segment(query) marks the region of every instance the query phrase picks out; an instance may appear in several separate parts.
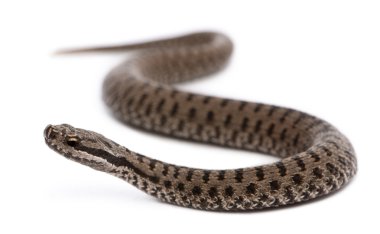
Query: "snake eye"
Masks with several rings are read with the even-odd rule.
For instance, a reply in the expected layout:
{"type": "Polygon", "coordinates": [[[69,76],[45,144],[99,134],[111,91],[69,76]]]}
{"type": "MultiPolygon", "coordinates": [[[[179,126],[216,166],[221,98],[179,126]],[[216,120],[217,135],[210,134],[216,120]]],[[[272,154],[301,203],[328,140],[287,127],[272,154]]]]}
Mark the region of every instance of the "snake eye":
{"type": "Polygon", "coordinates": [[[78,145],[79,141],[79,138],[76,136],[68,136],[66,140],[66,142],[69,146],[74,147],[77,145],[78,145]]]}

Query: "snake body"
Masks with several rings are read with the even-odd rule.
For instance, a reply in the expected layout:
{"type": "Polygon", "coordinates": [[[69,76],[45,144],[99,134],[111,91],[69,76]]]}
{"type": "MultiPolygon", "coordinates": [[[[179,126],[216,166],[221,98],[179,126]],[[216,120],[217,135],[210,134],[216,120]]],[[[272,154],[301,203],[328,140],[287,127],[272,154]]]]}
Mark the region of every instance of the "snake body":
{"type": "Polygon", "coordinates": [[[252,210],[283,206],[306,201],[334,192],[347,183],[356,174],[357,166],[354,150],[348,139],[329,123],[316,117],[297,110],[266,104],[221,98],[180,91],[169,85],[213,73],[224,67],[232,52],[233,46],[229,38],[222,34],[211,32],[202,32],[178,37],[122,46],[93,48],[65,52],[106,51],[118,50],[132,51],[132,57],[112,70],[105,79],[103,87],[103,99],[116,116],[127,124],[146,130],[174,137],[279,156],[280,160],[272,164],[227,170],[211,170],[192,168],[170,164],[134,152],[94,132],[73,127],[67,124],[47,126],[44,133],[46,143],[54,150],[72,160],[118,177],[160,200],[182,206],[208,210],[252,210]]]}

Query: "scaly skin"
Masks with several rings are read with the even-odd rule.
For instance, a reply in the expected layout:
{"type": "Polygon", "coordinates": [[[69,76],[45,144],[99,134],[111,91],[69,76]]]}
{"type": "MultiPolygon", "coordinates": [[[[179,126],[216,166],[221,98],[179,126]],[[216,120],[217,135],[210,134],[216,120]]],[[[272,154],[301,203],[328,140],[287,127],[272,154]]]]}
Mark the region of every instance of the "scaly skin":
{"type": "Polygon", "coordinates": [[[184,92],[173,88],[170,84],[183,81],[210,74],[223,68],[231,54],[233,46],[230,40],[222,34],[205,32],[180,37],[124,46],[83,49],[65,52],[106,51],[123,50],[136,52],[132,58],[112,70],[105,80],[103,88],[103,96],[106,103],[119,119],[130,125],[146,130],[174,137],[270,154],[281,157],[280,161],[267,165],[229,170],[206,170],[173,165],[144,156],[119,145],[97,133],[64,125],[48,126],[45,130],[45,141],[54,150],[72,160],[119,177],[147,193],[167,202],[183,206],[209,210],[253,210],[288,205],[309,200],[328,194],[341,188],[355,175],[357,167],[354,150],[350,143],[338,130],[328,123],[318,118],[296,110],[270,105],[207,96],[184,92]]]}

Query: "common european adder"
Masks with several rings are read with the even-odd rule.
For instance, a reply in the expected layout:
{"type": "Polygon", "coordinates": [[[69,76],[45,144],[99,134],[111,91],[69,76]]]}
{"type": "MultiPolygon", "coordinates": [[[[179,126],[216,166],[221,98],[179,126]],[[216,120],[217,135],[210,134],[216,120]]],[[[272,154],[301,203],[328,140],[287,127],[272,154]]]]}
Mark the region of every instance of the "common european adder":
{"type": "Polygon", "coordinates": [[[178,138],[275,155],[281,158],[278,162],[260,166],[223,170],[208,170],[175,165],[153,159],[130,150],[97,133],[73,127],[67,124],[47,126],[44,132],[45,141],[52,149],[72,160],[118,177],[125,180],[139,189],[164,201],[182,206],[208,210],[253,210],[287,205],[307,201],[334,192],[346,184],[356,173],[357,165],[354,149],[346,137],[326,121],[297,110],[272,105],[208,96],[181,91],[170,85],[214,73],[224,67],[232,52],[233,45],[229,38],[222,34],[211,32],[201,32],[173,38],[120,46],[83,49],[63,52],[120,51],[132,51],[132,57],[112,70],[105,79],[103,86],[103,99],[116,116],[127,124],[146,130],[178,138]]]}

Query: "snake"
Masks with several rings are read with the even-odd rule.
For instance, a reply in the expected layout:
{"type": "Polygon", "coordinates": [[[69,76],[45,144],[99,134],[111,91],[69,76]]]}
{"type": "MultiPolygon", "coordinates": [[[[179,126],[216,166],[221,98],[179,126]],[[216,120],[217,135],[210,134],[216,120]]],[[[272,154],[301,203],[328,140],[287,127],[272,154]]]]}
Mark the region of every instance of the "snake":
{"type": "Polygon", "coordinates": [[[275,162],[266,164],[234,169],[203,169],[171,164],[135,152],[95,132],[74,127],[68,124],[48,125],[44,130],[44,140],[50,148],[69,159],[97,170],[102,171],[122,179],[146,193],[155,197],[164,202],[191,208],[214,211],[249,211],[281,207],[306,202],[332,193],[342,188],[353,178],[357,171],[357,161],[354,149],[349,140],[336,128],[326,121],[307,113],[290,108],[267,104],[199,94],[180,90],[175,84],[203,77],[219,71],[226,66],[233,51],[233,44],[230,38],[220,32],[204,31],[122,45],[92,47],[60,51],[64,53],[93,52],[128,52],[131,56],[109,72],[104,81],[102,90],[103,100],[115,117],[130,126],[161,135],[209,144],[255,152],[279,157],[275,162]]]}

